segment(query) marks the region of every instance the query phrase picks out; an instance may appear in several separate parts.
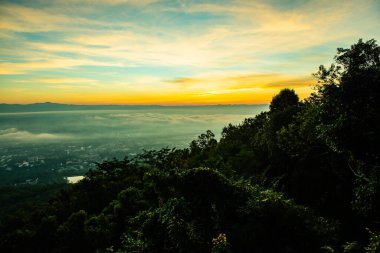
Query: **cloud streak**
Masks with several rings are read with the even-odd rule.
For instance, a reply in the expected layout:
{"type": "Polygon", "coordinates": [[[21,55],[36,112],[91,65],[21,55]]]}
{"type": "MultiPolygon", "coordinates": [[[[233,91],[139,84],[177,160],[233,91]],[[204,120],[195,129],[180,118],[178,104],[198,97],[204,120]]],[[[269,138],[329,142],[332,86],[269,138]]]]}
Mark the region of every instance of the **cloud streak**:
{"type": "MultiPolygon", "coordinates": [[[[31,95],[36,93],[36,87],[45,87],[64,90],[80,96],[84,91],[80,84],[91,84],[96,90],[87,94],[93,96],[99,96],[101,88],[105,94],[120,92],[120,96],[130,97],[131,91],[145,103],[156,94],[164,93],[183,98],[193,96],[186,102],[204,103],[196,98],[201,93],[203,98],[225,94],[235,94],[238,89],[242,93],[253,93],[255,89],[261,89],[254,101],[266,99],[276,90],[286,87],[296,88],[306,94],[311,82],[310,74],[315,71],[319,64],[328,64],[337,47],[347,46],[355,42],[359,37],[380,39],[380,19],[378,15],[380,3],[375,0],[333,2],[325,0],[310,0],[297,5],[288,1],[271,4],[267,1],[242,1],[238,0],[216,1],[106,0],[66,1],[56,0],[48,2],[41,0],[32,2],[21,1],[17,4],[5,2],[0,6],[0,74],[3,78],[0,82],[0,89],[14,97],[16,87],[31,95]]],[[[170,99],[162,94],[162,102],[153,99],[156,104],[181,100],[174,97],[170,99]]],[[[221,99],[236,101],[236,96],[229,99],[227,95],[221,99]]],[[[14,101],[0,96],[1,102],[14,101]]],[[[51,100],[58,99],[58,95],[51,93],[51,100]]],[[[93,97],[93,102],[101,99],[93,97]]],[[[134,97],[133,101],[140,101],[134,97]]]]}
{"type": "Polygon", "coordinates": [[[165,81],[170,84],[178,85],[185,88],[187,87],[200,86],[206,86],[213,84],[217,87],[222,87],[230,89],[238,89],[271,88],[296,87],[303,87],[311,85],[314,81],[311,75],[309,76],[295,76],[273,73],[259,74],[252,73],[248,74],[222,75],[216,75],[196,77],[184,77],[178,78],[171,80],[165,81]]]}

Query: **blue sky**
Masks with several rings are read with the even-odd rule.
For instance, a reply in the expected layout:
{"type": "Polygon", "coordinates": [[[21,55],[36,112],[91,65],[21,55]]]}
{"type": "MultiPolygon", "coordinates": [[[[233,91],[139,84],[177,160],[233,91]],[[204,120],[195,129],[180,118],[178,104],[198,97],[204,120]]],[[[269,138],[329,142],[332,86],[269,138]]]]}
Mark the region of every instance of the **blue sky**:
{"type": "Polygon", "coordinates": [[[2,1],[0,5],[0,103],[29,103],[50,101],[54,102],[84,104],[197,104],[268,103],[273,95],[285,87],[293,88],[304,98],[310,93],[315,82],[311,75],[322,64],[331,63],[337,47],[347,47],[360,39],[380,39],[380,1],[374,0],[330,1],[322,0],[244,1],[232,0],[206,1],[174,0],[170,1],[150,0],[37,0],[33,1],[2,1]]]}

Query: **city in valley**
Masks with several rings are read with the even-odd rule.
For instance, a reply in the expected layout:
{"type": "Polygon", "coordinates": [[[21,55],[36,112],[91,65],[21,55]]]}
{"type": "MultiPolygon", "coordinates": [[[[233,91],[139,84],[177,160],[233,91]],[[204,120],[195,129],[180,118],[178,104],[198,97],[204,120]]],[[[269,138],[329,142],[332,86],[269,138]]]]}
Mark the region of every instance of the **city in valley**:
{"type": "Polygon", "coordinates": [[[96,144],[83,146],[83,145],[48,144],[46,145],[28,145],[27,148],[23,145],[14,145],[10,147],[0,147],[0,184],[4,184],[21,185],[26,184],[33,185],[43,183],[54,183],[65,182],[67,177],[80,176],[84,175],[88,170],[96,167],[96,163],[114,158],[121,158],[125,156],[134,157],[138,150],[142,150],[144,147],[137,144],[132,147],[126,147],[126,145],[117,145],[113,144],[96,144]]]}

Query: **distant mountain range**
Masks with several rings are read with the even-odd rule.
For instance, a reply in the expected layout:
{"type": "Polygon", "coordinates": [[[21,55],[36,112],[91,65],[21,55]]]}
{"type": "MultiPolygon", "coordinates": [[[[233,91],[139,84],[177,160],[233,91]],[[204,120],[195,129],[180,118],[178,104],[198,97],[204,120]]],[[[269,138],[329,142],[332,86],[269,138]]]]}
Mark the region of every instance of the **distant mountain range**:
{"type": "MultiPolygon", "coordinates": [[[[169,108],[200,107],[206,107],[204,106],[172,106],[150,105],[83,105],[65,104],[46,102],[44,103],[22,104],[0,104],[0,113],[26,112],[32,112],[55,111],[61,111],[84,110],[117,110],[130,109],[137,110],[135,109],[165,108],[169,108]]],[[[246,106],[244,105],[207,105],[207,107],[240,106],[246,106]]],[[[251,105],[245,105],[248,106],[253,106],[251,105]]]]}
{"type": "Polygon", "coordinates": [[[155,107],[161,107],[156,105],[151,106],[149,105],[136,106],[130,105],[84,105],[62,104],[58,103],[44,102],[46,103],[23,104],[0,104],[0,113],[11,112],[29,112],[52,111],[60,111],[83,110],[111,110],[132,109],[144,108],[155,107]]]}

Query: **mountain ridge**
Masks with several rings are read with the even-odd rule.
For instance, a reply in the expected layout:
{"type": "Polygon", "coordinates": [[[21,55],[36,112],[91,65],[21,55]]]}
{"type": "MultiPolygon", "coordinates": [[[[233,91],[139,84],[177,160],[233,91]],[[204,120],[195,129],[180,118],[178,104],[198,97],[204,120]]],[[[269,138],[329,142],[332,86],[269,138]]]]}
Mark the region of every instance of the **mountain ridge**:
{"type": "MultiPolygon", "coordinates": [[[[0,103],[0,113],[28,112],[58,111],[84,110],[112,110],[135,109],[146,109],[153,108],[151,109],[160,108],[185,108],[208,107],[212,108],[215,107],[222,107],[245,106],[253,106],[248,104],[244,104],[212,105],[114,105],[110,104],[102,105],[88,105],[70,104],[66,104],[50,102],[41,102],[43,103],[21,104],[12,104],[0,103]]],[[[257,106],[263,106],[266,104],[257,104],[257,106]]]]}

